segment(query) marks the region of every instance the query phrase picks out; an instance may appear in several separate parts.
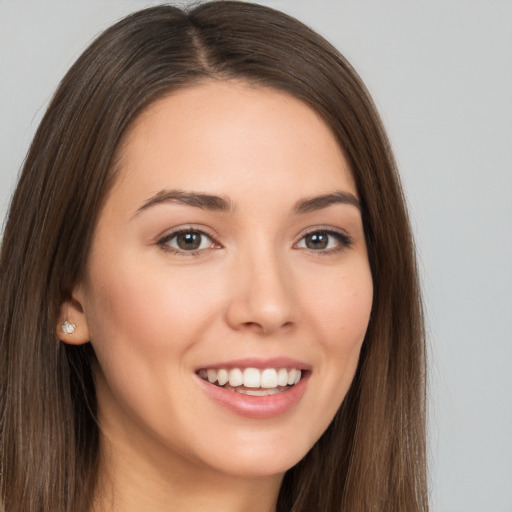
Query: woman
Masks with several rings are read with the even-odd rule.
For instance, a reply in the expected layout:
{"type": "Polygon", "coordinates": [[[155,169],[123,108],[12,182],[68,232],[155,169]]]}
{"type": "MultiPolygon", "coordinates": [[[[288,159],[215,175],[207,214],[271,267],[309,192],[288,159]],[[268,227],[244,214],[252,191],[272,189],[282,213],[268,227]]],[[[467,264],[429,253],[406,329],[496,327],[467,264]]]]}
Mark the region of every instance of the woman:
{"type": "Polygon", "coordinates": [[[81,56],[62,81],[34,139],[12,203],[2,245],[1,317],[2,344],[1,395],[1,496],[4,511],[197,510],[208,509],[269,511],[426,510],[424,398],[424,345],[420,303],[411,236],[399,181],[383,129],[367,92],[352,68],[327,42],[296,20],[264,6],[222,1],[199,6],[187,12],[166,5],[137,12],[104,32],[81,56]]]}

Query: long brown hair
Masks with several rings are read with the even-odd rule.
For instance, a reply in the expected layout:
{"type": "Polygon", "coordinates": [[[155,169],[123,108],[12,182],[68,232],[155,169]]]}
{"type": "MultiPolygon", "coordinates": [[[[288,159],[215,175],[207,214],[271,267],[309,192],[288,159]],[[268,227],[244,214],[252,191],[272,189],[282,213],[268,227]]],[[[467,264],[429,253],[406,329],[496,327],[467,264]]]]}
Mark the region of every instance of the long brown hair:
{"type": "Polygon", "coordinates": [[[171,6],[152,7],[132,14],[101,34],[74,64],[61,83],[32,142],[11,206],[1,251],[0,309],[0,507],[5,512],[89,512],[97,476],[99,437],[90,344],[78,348],[56,342],[55,331],[59,309],[83,274],[98,214],[115,175],[114,157],[126,128],[143,109],[163,95],[209,78],[223,79],[242,78],[255,84],[282,90],[306,102],[328,122],[348,160],[360,195],[374,288],[373,309],[354,382],[331,425],[305,458],[286,473],[278,500],[278,511],[391,511],[424,512],[428,509],[425,461],[425,353],[423,323],[413,244],[402,191],[389,144],[368,92],[351,66],[328,42],[295,19],[267,7],[240,2],[220,1],[203,4],[187,12],[171,6]]]}

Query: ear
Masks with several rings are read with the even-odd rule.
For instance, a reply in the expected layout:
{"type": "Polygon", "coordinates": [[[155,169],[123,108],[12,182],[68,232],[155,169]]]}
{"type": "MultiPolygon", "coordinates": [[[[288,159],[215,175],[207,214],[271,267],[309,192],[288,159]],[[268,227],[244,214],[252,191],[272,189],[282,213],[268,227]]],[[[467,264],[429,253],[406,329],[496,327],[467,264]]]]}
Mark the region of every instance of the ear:
{"type": "Polygon", "coordinates": [[[81,288],[77,287],[70,298],[63,303],[60,308],[60,312],[56,328],[56,334],[58,339],[63,342],[73,345],[79,345],[87,343],[90,339],[89,330],[83,305],[83,294],[81,288]]]}

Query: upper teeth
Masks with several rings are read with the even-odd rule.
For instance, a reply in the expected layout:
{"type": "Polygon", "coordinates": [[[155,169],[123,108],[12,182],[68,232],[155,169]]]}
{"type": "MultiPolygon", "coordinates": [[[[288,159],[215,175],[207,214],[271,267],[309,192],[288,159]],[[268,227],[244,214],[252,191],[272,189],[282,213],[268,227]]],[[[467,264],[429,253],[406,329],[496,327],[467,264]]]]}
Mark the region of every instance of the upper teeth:
{"type": "Polygon", "coordinates": [[[256,368],[246,368],[242,370],[241,368],[225,369],[203,369],[199,371],[199,376],[211,383],[217,382],[221,387],[228,383],[231,387],[243,386],[249,388],[274,388],[280,386],[293,385],[298,383],[301,378],[301,371],[297,369],[291,369],[281,368],[279,369],[269,368],[261,370],[256,368]]]}

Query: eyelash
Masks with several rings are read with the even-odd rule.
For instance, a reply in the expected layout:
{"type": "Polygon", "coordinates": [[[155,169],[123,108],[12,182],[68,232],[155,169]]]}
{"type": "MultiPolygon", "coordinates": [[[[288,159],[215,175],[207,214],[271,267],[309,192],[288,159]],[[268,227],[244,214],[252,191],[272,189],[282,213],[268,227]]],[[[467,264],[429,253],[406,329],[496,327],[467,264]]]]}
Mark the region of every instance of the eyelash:
{"type": "Polygon", "coordinates": [[[351,247],[353,243],[353,239],[345,233],[330,228],[316,227],[304,233],[303,233],[299,241],[293,246],[296,247],[309,235],[326,235],[334,238],[338,242],[336,247],[320,250],[310,249],[306,247],[304,249],[308,250],[308,252],[316,256],[327,256],[336,254],[351,247]]]}
{"type": "Polygon", "coordinates": [[[215,245],[219,249],[221,246],[212,235],[204,231],[204,230],[188,226],[188,227],[179,228],[166,235],[157,242],[161,249],[167,252],[180,256],[199,256],[206,248],[188,251],[170,246],[169,242],[175,238],[182,234],[197,234],[206,237],[211,240],[210,248],[215,245]]]}
{"type": "MultiPolygon", "coordinates": [[[[209,248],[220,248],[222,247],[215,239],[212,235],[201,229],[190,227],[184,227],[175,230],[161,238],[157,243],[163,251],[171,253],[180,256],[198,256],[204,251],[209,248]],[[169,245],[170,241],[182,234],[197,234],[208,238],[211,242],[210,247],[189,251],[173,247],[169,245]]],[[[298,242],[294,244],[293,248],[305,249],[310,253],[316,255],[332,255],[349,248],[353,243],[352,238],[346,234],[329,228],[316,227],[306,232],[301,237],[298,242]],[[305,247],[297,247],[308,235],[326,235],[335,238],[338,244],[338,247],[317,250],[305,247]]]]}

